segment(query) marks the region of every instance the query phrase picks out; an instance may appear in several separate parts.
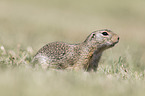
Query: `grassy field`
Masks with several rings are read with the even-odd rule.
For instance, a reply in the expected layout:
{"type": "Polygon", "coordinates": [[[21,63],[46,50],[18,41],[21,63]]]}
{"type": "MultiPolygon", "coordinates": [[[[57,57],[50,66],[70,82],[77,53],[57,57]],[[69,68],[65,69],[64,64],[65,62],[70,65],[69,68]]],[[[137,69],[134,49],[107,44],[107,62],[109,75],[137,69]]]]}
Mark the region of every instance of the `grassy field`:
{"type": "Polygon", "coordinates": [[[145,44],[144,42],[145,40],[145,1],[143,0],[85,0],[78,0],[74,1],[66,0],[0,0],[0,96],[143,96],[145,93],[145,44]],[[49,70],[45,71],[40,69],[34,69],[30,67],[30,63],[37,50],[47,43],[54,41],[62,41],[70,43],[76,43],[81,42],[93,31],[106,28],[110,29],[116,33],[120,36],[120,42],[113,48],[105,51],[99,64],[98,71],[89,73],[82,71],[77,72],[73,71],[59,71],[49,70]]]}

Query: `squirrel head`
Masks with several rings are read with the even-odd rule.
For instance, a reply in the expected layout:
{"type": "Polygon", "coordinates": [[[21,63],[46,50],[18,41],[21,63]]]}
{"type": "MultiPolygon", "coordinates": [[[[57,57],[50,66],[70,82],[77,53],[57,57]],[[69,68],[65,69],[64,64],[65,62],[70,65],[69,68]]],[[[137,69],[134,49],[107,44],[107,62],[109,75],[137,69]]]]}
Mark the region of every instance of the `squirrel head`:
{"type": "Polygon", "coordinates": [[[90,46],[96,48],[97,47],[98,48],[102,48],[106,49],[112,47],[119,42],[119,36],[111,31],[112,30],[104,29],[102,30],[98,30],[91,33],[84,42],[88,44],[90,46]]]}

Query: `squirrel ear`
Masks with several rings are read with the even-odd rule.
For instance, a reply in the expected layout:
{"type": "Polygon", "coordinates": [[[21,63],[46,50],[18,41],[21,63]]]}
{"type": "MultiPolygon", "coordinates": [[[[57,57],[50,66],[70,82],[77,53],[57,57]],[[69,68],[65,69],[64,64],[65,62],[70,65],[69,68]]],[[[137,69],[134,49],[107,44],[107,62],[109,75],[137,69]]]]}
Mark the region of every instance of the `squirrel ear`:
{"type": "Polygon", "coordinates": [[[95,33],[91,33],[84,42],[86,42],[90,41],[96,37],[96,34],[95,33]]]}
{"type": "Polygon", "coordinates": [[[94,36],[97,34],[93,33],[91,35],[91,40],[96,37],[94,36]]]}

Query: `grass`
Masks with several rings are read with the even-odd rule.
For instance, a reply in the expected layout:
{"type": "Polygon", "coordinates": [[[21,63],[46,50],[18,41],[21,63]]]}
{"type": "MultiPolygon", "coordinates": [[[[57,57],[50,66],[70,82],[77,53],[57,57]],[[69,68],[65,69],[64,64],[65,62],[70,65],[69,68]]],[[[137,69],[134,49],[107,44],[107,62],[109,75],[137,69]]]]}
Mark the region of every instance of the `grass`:
{"type": "Polygon", "coordinates": [[[115,95],[120,96],[124,95],[127,96],[129,95],[134,96],[138,95],[142,96],[143,93],[144,95],[145,86],[144,88],[145,80],[145,71],[140,68],[142,67],[136,68],[132,63],[131,65],[127,58],[128,56],[129,55],[121,56],[117,59],[113,60],[112,59],[105,61],[106,57],[104,55],[99,65],[98,70],[97,72],[90,72],[90,73],[82,71],[67,71],[63,70],[63,71],[48,70],[44,71],[45,70],[32,68],[31,67],[30,63],[33,57],[34,51],[31,47],[29,47],[25,49],[21,48],[19,44],[16,49],[12,50],[7,49],[3,46],[0,47],[0,78],[1,76],[0,83],[0,91],[1,89],[0,95],[5,96],[41,96],[39,95],[48,96],[69,96],[75,96],[73,95],[80,96],[86,96],[90,95],[93,96],[100,95],[104,96],[106,95],[117,96],[115,95]]]}
{"type": "Polygon", "coordinates": [[[88,1],[84,0],[72,1],[64,0],[58,1],[60,0],[1,0],[0,3],[0,71],[0,96],[67,96],[97,96],[95,95],[103,96],[107,95],[108,96],[142,96],[145,94],[144,89],[145,91],[145,54],[144,50],[145,46],[144,41],[145,36],[144,27],[145,25],[144,20],[145,14],[143,13],[145,9],[145,2],[142,0],[136,0],[132,1],[128,0],[123,2],[122,0],[113,0],[107,1],[103,0],[99,1],[93,0],[88,1]],[[64,70],[62,71],[46,70],[31,68],[31,61],[36,52],[40,48],[45,44],[49,42],[56,41],[62,41],[71,43],[75,43],[82,42],[87,36],[91,31],[107,28],[112,30],[120,36],[120,41],[115,47],[104,52],[104,53],[99,64],[98,71],[89,73],[82,71],[68,71],[64,70]]]}

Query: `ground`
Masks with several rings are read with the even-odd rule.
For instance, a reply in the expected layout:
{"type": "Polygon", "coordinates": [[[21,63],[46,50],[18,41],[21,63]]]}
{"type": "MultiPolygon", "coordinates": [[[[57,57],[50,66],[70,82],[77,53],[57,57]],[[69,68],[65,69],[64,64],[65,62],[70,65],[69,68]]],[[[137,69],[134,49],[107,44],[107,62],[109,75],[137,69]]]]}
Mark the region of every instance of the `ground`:
{"type": "Polygon", "coordinates": [[[88,0],[90,1],[82,0],[73,1],[65,0],[1,0],[0,3],[0,96],[44,96],[102,96],[108,95],[113,96],[143,96],[145,93],[145,52],[144,50],[145,46],[144,42],[145,38],[145,18],[144,20],[145,14],[145,1],[141,0],[132,0],[134,1],[126,0],[108,0],[88,0]],[[103,29],[110,29],[114,32],[120,36],[120,42],[114,47],[110,49],[105,51],[103,55],[99,64],[98,71],[89,73],[81,70],[76,72],[77,71],[71,71],[65,70],[61,71],[51,70],[46,70],[31,68],[31,61],[33,57],[40,48],[47,43],[55,41],[62,41],[70,43],[78,43],[84,41],[87,36],[93,31],[103,29]]]}

